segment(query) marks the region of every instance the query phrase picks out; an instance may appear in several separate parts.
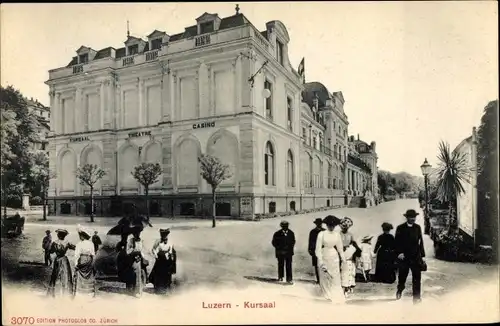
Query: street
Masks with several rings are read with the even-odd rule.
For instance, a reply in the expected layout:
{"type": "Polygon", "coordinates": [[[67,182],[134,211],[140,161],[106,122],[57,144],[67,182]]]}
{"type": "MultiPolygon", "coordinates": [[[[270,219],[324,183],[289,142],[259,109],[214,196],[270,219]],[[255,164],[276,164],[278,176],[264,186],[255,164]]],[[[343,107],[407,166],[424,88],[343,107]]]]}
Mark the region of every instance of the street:
{"type": "MultiPolygon", "coordinates": [[[[346,306],[346,314],[324,315],[324,308],[329,306],[321,297],[315,284],[310,257],[307,252],[308,232],[314,227],[313,219],[331,214],[341,217],[348,216],[355,222],[351,230],[356,239],[373,234],[373,247],[385,221],[395,226],[405,221],[402,214],[408,209],[413,208],[420,212],[418,223],[423,226],[423,216],[416,199],[402,199],[366,209],[358,208],[346,208],[323,212],[286,217],[295,233],[297,241],[293,265],[295,286],[286,286],[275,283],[277,266],[273,248],[270,243],[273,232],[279,228],[280,218],[256,222],[220,221],[216,228],[212,230],[210,221],[191,220],[184,222],[178,218],[174,221],[155,219],[153,228],[146,228],[143,235],[146,247],[151,248],[160,227],[172,227],[171,238],[174,242],[179,258],[174,290],[169,296],[158,298],[148,288],[142,299],[129,298],[119,288],[120,284],[101,284],[98,296],[84,305],[77,301],[67,304],[66,317],[98,316],[117,319],[127,323],[188,323],[205,322],[250,323],[271,321],[275,322],[330,322],[377,321],[394,322],[408,320],[437,321],[479,321],[492,321],[498,317],[498,266],[445,262],[434,259],[432,241],[424,235],[428,269],[422,276],[423,303],[419,306],[411,305],[411,275],[401,301],[394,301],[396,284],[358,283],[346,306]],[[248,299],[252,302],[276,302],[276,309],[255,309],[255,315],[243,310],[248,299]],[[205,310],[202,317],[196,317],[207,303],[232,303],[232,309],[205,310]],[[106,305],[106,312],[99,309],[103,300],[113,300],[117,305],[106,305]],[[471,305],[452,306],[448,301],[468,301],[471,305]],[[123,305],[130,305],[130,316],[124,316],[123,305]],[[408,307],[404,317],[398,306],[408,307]],[[363,316],[369,310],[370,321],[363,316]],[[286,308],[287,314],[277,312],[286,308]],[[312,313],[316,308],[321,313],[312,313]]],[[[56,316],[50,314],[51,305],[64,303],[44,298],[50,271],[47,267],[17,263],[21,261],[43,262],[41,243],[45,229],[55,230],[54,225],[67,224],[50,217],[48,222],[27,222],[22,236],[16,239],[2,239],[2,275],[5,291],[9,292],[8,301],[4,303],[6,316],[17,316],[16,311],[26,313],[24,300],[28,299],[37,317],[62,317],[61,308],[56,316]]],[[[89,228],[99,231],[102,239],[111,226],[99,220],[89,228]]],[[[65,225],[69,232],[68,241],[77,242],[76,225],[65,225]]],[[[150,269],[154,260],[149,256],[150,269]]]]}

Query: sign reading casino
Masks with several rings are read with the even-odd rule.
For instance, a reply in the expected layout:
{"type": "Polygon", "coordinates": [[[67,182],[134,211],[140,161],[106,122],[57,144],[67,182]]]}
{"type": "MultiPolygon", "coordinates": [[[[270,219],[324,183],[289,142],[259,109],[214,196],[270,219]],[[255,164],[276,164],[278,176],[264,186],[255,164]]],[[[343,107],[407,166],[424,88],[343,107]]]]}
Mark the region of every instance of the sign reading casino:
{"type": "Polygon", "coordinates": [[[203,123],[193,124],[193,129],[208,128],[216,127],[215,126],[215,122],[207,122],[203,123]]]}

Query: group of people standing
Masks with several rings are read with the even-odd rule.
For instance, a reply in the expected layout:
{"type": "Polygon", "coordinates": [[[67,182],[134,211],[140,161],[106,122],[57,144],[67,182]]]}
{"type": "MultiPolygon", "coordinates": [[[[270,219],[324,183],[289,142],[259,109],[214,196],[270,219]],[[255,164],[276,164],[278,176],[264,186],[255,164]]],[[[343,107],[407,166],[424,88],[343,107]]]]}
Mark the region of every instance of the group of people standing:
{"type": "MultiPolygon", "coordinates": [[[[147,267],[149,263],[145,256],[145,250],[141,234],[144,229],[142,223],[136,223],[132,220],[123,218],[118,227],[121,238],[115,248],[118,253],[116,257],[116,264],[119,280],[125,283],[130,294],[141,297],[143,288],[149,282],[154,285],[155,292],[160,294],[165,293],[172,283],[172,275],[176,273],[176,252],[172,243],[169,239],[170,229],[160,229],[160,238],[156,240],[150,253],[156,260],[148,279],[147,274],[147,267]],[[124,220],[128,221],[132,224],[126,224],[124,220]]],[[[96,292],[96,275],[95,260],[96,254],[102,242],[96,232],[92,238],[89,232],[79,225],[77,229],[80,241],[75,245],[65,239],[69,233],[65,228],[56,230],[57,239],[53,241],[49,230],[46,231],[46,235],[42,242],[46,266],[52,266],[52,271],[49,283],[48,296],[76,296],[80,294],[88,294],[94,296],[96,292]],[[70,261],[67,255],[68,250],[74,250],[74,271],[72,272],[70,261]],[[54,260],[51,255],[55,255],[54,260]]]]}
{"type": "Polygon", "coordinates": [[[65,296],[76,296],[80,294],[95,294],[95,279],[94,264],[95,256],[101,242],[96,232],[94,236],[94,242],[90,241],[91,237],[90,232],[78,225],[77,230],[80,241],[75,245],[69,242],[66,238],[69,233],[66,229],[57,229],[55,232],[58,238],[53,241],[50,234],[50,230],[46,230],[46,235],[42,242],[42,247],[44,251],[45,264],[48,266],[52,265],[52,271],[49,282],[48,294],[52,296],[60,295],[65,296]],[[72,271],[70,262],[67,256],[68,250],[74,250],[74,271],[72,271]],[[53,260],[51,255],[55,255],[53,260]]]}
{"type": "MultiPolygon", "coordinates": [[[[404,215],[407,221],[397,227],[395,237],[391,233],[393,226],[387,222],[382,224],[383,233],[379,235],[373,250],[371,244],[372,236],[363,237],[359,246],[349,230],[355,223],[348,217],[340,219],[332,215],[314,220],[316,227],[310,231],[308,251],[311,256],[316,276],[316,281],[319,285],[325,298],[334,303],[343,303],[356,286],[356,275],[359,270],[366,281],[371,281],[389,284],[393,284],[396,280],[396,273],[399,273],[396,298],[400,300],[410,269],[412,273],[413,293],[414,304],[421,301],[421,272],[426,270],[426,265],[423,259],[425,255],[421,228],[415,221],[418,214],[415,210],[409,209],[404,215]],[[375,258],[377,263],[372,264],[375,258]]],[[[278,280],[283,281],[285,265],[286,267],[286,282],[293,285],[292,268],[292,258],[294,254],[295,236],[287,221],[281,221],[281,229],[274,234],[272,244],[275,248],[276,256],[278,260],[278,280]]]]}

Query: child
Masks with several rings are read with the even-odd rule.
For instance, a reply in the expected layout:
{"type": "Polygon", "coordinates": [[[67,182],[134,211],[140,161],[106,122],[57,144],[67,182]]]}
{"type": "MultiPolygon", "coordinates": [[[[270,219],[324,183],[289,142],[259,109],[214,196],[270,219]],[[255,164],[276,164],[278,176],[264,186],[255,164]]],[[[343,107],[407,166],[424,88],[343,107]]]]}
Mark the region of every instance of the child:
{"type": "Polygon", "coordinates": [[[363,275],[365,279],[366,282],[370,281],[370,271],[372,270],[373,266],[372,262],[373,256],[371,241],[373,237],[371,236],[365,236],[361,241],[361,251],[362,251],[360,259],[357,261],[359,262],[358,267],[363,273],[363,275]]]}

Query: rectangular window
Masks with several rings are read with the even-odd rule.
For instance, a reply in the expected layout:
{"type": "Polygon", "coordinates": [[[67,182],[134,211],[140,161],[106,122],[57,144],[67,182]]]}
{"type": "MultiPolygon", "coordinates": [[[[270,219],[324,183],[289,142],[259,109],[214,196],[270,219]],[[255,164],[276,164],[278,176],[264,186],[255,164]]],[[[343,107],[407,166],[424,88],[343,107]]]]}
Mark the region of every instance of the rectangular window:
{"type": "Polygon", "coordinates": [[[292,99],[289,97],[287,97],[287,114],[288,128],[291,132],[293,130],[292,125],[292,120],[293,122],[292,116],[293,118],[293,112],[292,99]]]}
{"type": "Polygon", "coordinates": [[[207,22],[203,23],[200,24],[200,34],[210,33],[214,31],[214,25],[212,21],[211,22],[207,22]]]}
{"type": "Polygon", "coordinates": [[[129,55],[134,55],[138,53],[138,45],[133,45],[129,47],[129,55]]]}
{"type": "Polygon", "coordinates": [[[79,56],[79,62],[80,64],[87,63],[88,63],[88,57],[89,59],[88,53],[84,54],[83,54],[79,56]]]}
{"type": "Polygon", "coordinates": [[[302,135],[304,144],[305,143],[307,143],[307,132],[306,128],[303,127],[302,130],[302,135]]]}
{"type": "Polygon", "coordinates": [[[266,100],[265,106],[266,108],[266,117],[270,119],[274,118],[273,117],[272,106],[273,93],[272,95],[272,85],[267,79],[264,84],[264,88],[269,90],[271,94],[266,100]]]}
{"type": "Polygon", "coordinates": [[[283,44],[281,42],[277,41],[276,43],[277,59],[281,65],[284,65],[283,46],[283,44]]]}
{"type": "Polygon", "coordinates": [[[151,50],[161,49],[162,41],[162,39],[160,38],[156,39],[155,39],[151,41],[151,50]]]}
{"type": "Polygon", "coordinates": [[[265,185],[269,185],[269,166],[268,157],[266,154],[265,161],[265,165],[264,169],[265,173],[265,185]]]}

